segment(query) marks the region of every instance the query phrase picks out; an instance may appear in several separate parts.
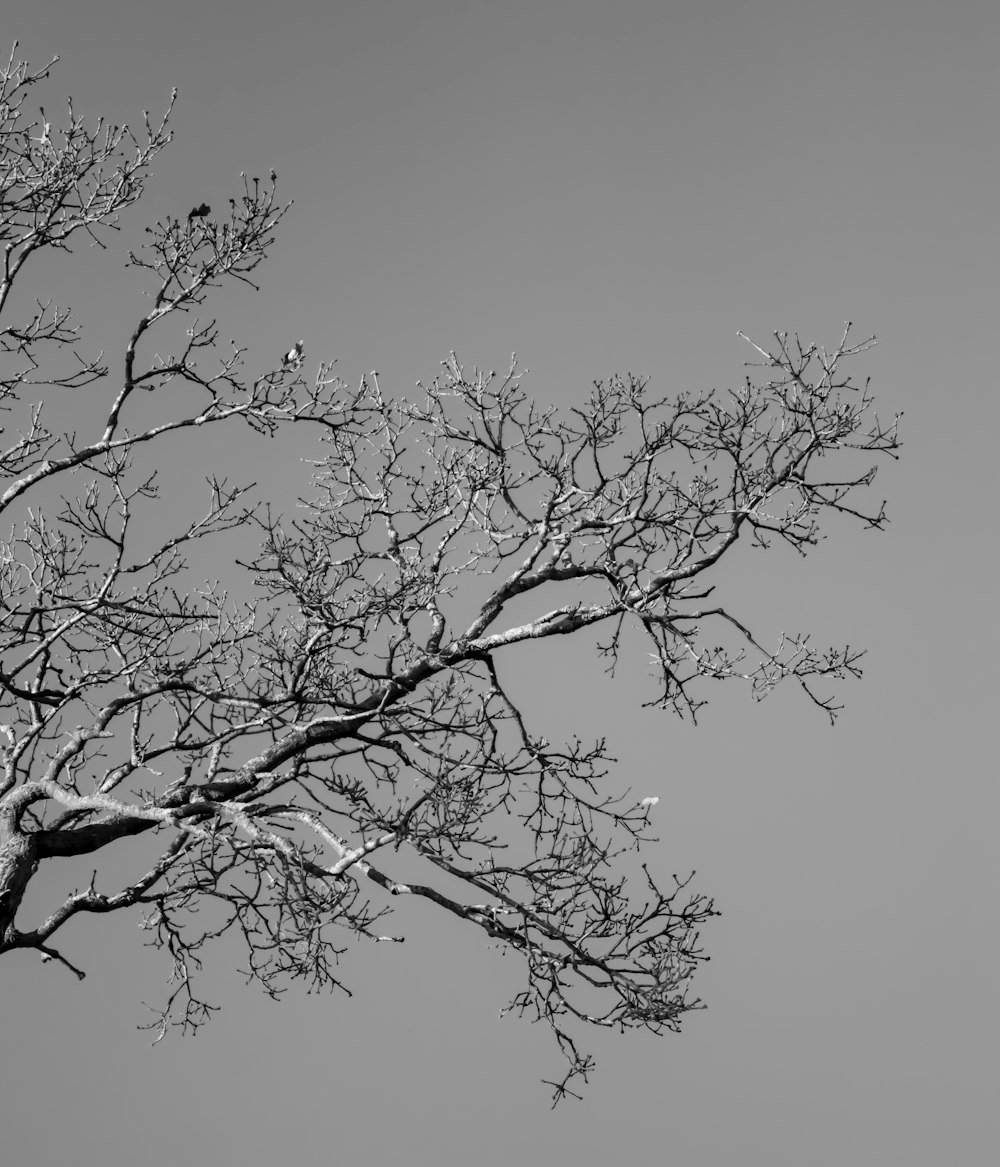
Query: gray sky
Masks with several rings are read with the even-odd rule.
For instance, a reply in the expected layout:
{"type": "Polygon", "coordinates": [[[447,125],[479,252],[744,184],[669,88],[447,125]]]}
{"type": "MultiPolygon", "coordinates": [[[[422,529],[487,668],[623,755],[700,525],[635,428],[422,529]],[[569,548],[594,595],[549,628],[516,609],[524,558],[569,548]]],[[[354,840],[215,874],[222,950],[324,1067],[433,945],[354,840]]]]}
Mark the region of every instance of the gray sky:
{"type": "MultiPolygon", "coordinates": [[[[540,1079],[558,1066],[541,1029],[495,1016],[518,983],[518,966],[417,904],[404,916],[407,944],[355,950],[346,969],[356,996],[266,1000],[222,968],[214,972],[225,1009],[201,1036],[148,1046],[140,1000],[158,1000],[165,968],[125,917],[86,922],[65,946],[88,980],[28,957],[7,957],[0,986],[3,1026],[0,1097],[5,1162],[21,1167],[334,1160],[423,1164],[668,1161],[691,1167],[988,1164],[996,1154],[996,791],[991,728],[997,704],[995,373],[1000,9],[991,3],[857,2],[423,2],[34,2],[3,26],[36,65],[58,52],[63,59],[41,101],[71,93],[80,110],[133,121],[180,88],[175,144],[160,158],[150,199],[128,220],[134,245],[144,219],[235,195],[240,172],[278,171],[280,194],[295,201],[257,297],[238,301],[232,328],[267,358],[304,336],[310,358],[335,357],[348,382],[377,367],[390,391],[406,392],[454,348],[466,362],[501,368],[515,348],[540,399],[571,403],[614,370],[648,373],[660,390],[732,385],[750,354],[735,335],[788,329],[832,346],[848,317],[880,344],[854,371],[871,373],[883,415],[904,409],[904,459],[878,475],[893,521],[884,537],[836,526],[811,558],[744,556],[730,587],[761,632],[814,628],[817,641],[868,646],[866,679],[842,690],[848,706],[835,730],[790,690],[759,706],[740,690],[723,691],[695,729],[646,710],[643,661],[610,684],[586,653],[560,645],[556,681],[536,691],[555,732],[606,733],[631,783],[661,797],[659,871],[692,870],[725,913],[703,936],[713,959],[700,978],[710,1011],[690,1017],[681,1037],[594,1037],[600,1065],[583,1103],[551,1112],[540,1079]]],[[[131,283],[88,285],[82,314],[107,325],[99,345],[121,343],[131,283]]],[[[82,289],[87,263],[75,260],[64,287],[82,289]]],[[[54,870],[43,890],[57,897],[70,877],[54,870]]]]}

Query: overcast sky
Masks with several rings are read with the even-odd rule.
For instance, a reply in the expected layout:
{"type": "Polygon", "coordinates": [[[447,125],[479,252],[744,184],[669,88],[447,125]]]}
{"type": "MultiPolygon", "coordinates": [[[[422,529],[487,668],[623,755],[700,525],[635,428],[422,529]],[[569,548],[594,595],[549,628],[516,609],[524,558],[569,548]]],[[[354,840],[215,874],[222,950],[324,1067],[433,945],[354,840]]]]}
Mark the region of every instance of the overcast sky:
{"type": "MultiPolygon", "coordinates": [[[[894,520],[884,536],[839,525],[805,563],[788,554],[744,557],[731,587],[762,632],[815,628],[817,641],[868,646],[866,677],[843,690],[847,708],[835,729],[791,690],[757,706],[744,691],[722,692],[696,729],[647,710],[644,662],[611,684],[587,655],[561,645],[537,701],[556,732],[606,733],[628,781],[662,797],[657,870],[689,872],[725,913],[703,935],[712,957],[698,987],[711,1008],[688,1019],[682,1036],[594,1038],[600,1064],[583,1102],[551,1111],[540,1080],[559,1065],[541,1029],[496,1015],[518,983],[518,964],[418,903],[399,919],[408,943],[354,951],[347,970],[354,998],[290,996],[278,1006],[219,969],[223,1013],[198,1037],[148,1044],[140,1001],[160,999],[165,968],[127,918],[93,920],[67,934],[67,955],[89,971],[84,983],[29,955],[6,957],[0,984],[2,1158],[13,1167],[175,1167],[179,1163],[338,1162],[474,1165],[667,1161],[687,1167],[992,1164],[997,1151],[997,800],[992,724],[997,710],[997,235],[1000,7],[984,2],[821,0],[643,2],[414,0],[127,3],[32,0],[1,26],[33,63],[62,57],[40,101],[133,122],[180,90],[173,145],[160,158],[149,198],[127,218],[121,246],[137,243],[143,222],[237,194],[240,173],[279,172],[279,194],[295,201],[257,295],[237,302],[233,328],[265,361],[302,336],[311,361],[334,357],[348,382],[377,367],[389,392],[406,392],[454,349],[469,363],[501,368],[516,349],[539,399],[571,404],[615,370],[648,374],[662,392],[735,384],[749,355],[736,330],[764,339],[776,328],[834,345],[847,318],[880,343],[854,371],[871,377],[883,416],[904,410],[902,462],[883,466],[875,483],[894,520]]],[[[120,346],[132,284],[117,251],[88,284],[86,253],[67,264],[64,288],[86,291],[82,313],[109,330],[98,346],[120,346]]],[[[56,897],[69,877],[55,870],[44,885],[56,897]]]]}

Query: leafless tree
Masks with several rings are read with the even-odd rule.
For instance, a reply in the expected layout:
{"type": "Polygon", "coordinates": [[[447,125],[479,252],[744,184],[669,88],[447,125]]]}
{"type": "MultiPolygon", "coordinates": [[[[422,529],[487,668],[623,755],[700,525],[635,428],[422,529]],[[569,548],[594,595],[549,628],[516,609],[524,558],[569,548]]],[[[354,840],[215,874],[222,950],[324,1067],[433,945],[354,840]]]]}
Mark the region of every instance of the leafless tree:
{"type": "Polygon", "coordinates": [[[56,938],[74,916],[136,909],[150,940],[172,959],[172,986],[151,1028],[194,1030],[211,1014],[195,977],[207,944],[230,934],[242,943],[248,975],[274,996],[290,981],[343,989],[338,959],[351,939],[396,940],[383,918],[407,896],[427,900],[523,959],[524,985],[508,1008],[548,1023],[566,1059],[555,1099],[593,1064],[576,1043],[583,1024],[664,1032],[701,1004],[691,987],[713,902],[676,877],[663,887],[645,861],[651,803],[612,785],[604,742],[550,743],[543,719],[518,705],[518,644],[595,630],[607,669],[643,637],[656,668],[651,702],[694,718],[706,679],[743,678],[760,698],[788,679],[831,720],[837,711],[827,683],[860,672],[857,650],[816,650],[805,635],[780,635],[774,647],[710,593],[737,540],[808,550],[831,511],[881,529],[885,509],[864,504],[875,455],[897,456],[896,424],[878,422],[867,385],[855,385],[842,366],[870,346],[844,335],[832,352],[777,333],[737,389],[654,399],[645,381],[628,375],[596,384],[588,401],[564,412],[535,404],[514,361],[504,375],[466,371],[453,355],[415,400],[389,399],[372,373],[351,389],[325,365],[306,383],[301,342],[262,377],[246,375],[244,349],[223,350],[216,325],[197,314],[218,288],[252,280],[284,212],[270,186],[248,178],[222,219],[204,205],[148,228],[144,247],[128,256],[149,294],[112,376],[102,357],[87,356],[71,310],[48,302],[19,307],[12,288],[36,254],[103,242],[141,193],[152,161],[169,141],[168,115],[141,130],[86,123],[71,106],[58,127],[28,112],[26,96],[46,76],[11,57],[0,86],[1,397],[9,422],[0,459],[0,505],[10,524],[0,549],[0,953],[29,948],[83,976],[56,938]],[[207,510],[181,527],[156,485],[154,450],[176,451],[188,428],[242,422],[265,434],[302,422],[321,441],[308,506],[285,522],[246,487],[210,479],[207,510]],[[121,886],[95,874],[45,918],[25,919],[24,894],[45,859],[78,856],[88,867],[137,835],[150,847],[147,873],[121,886]],[[256,530],[259,551],[240,564],[218,552],[220,584],[201,584],[188,559],[195,546],[217,548],[235,531],[256,530]],[[95,426],[82,436],[48,423],[44,402],[85,391],[95,426]],[[159,356],[151,346],[173,320],[186,323],[179,355],[159,356]],[[394,877],[401,851],[427,875],[418,883],[394,877]],[[198,408],[182,408],[181,385],[201,395],[198,408]]]}

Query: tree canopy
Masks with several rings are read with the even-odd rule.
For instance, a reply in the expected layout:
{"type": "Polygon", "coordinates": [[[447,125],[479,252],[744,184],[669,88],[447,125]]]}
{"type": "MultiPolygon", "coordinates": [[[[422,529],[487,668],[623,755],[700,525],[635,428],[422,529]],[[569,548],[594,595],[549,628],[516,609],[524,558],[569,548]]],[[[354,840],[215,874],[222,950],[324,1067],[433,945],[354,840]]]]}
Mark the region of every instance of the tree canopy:
{"type": "Polygon", "coordinates": [[[831,350],[780,333],[752,350],[750,372],[734,389],[656,397],[646,379],[627,374],[600,381],[572,408],[539,406],[515,360],[502,374],[465,368],[453,354],[412,399],[389,395],[373,373],[351,386],[323,362],[308,376],[308,338],[253,376],[245,347],[225,345],[205,306],[236,284],[252,284],[289,206],[277,202],[274,179],[246,178],[222,215],[202,202],[151,225],[126,263],[146,297],[113,364],[81,330],[68,306],[16,296],[32,260],[48,251],[79,263],[78,241],[103,246],[144,192],[151,164],[170,141],[169,113],[137,130],[86,121],[70,103],[59,123],[33,113],[27,97],[48,76],[12,56],[0,75],[0,402],[4,411],[0,503],[9,530],[0,547],[0,954],[28,948],[83,977],[58,934],[76,916],[132,910],[171,963],[171,985],[152,1028],[196,1030],[215,1007],[199,994],[197,971],[209,942],[238,938],[250,977],[274,996],[295,980],[314,987],[347,987],[338,959],[352,940],[398,941],[388,915],[418,896],[521,958],[525,983],[508,1008],[549,1025],[567,1062],[552,1084],[557,1100],[593,1063],[578,1043],[587,1025],[666,1032],[701,1005],[692,983],[713,901],[676,876],[664,884],[650,861],[652,799],[611,784],[605,741],[549,741],[543,716],[518,699],[518,645],[577,633],[597,637],[598,668],[632,667],[639,637],[654,668],[650,702],[695,719],[710,680],[743,679],[760,698],[787,680],[823,715],[836,717],[833,682],[861,673],[857,649],[816,649],[806,634],[757,631],[752,615],[717,603],[712,591],[738,541],[809,551],[833,512],[880,530],[887,515],[869,496],[876,457],[897,453],[896,421],[879,422],[868,385],[844,371],[874,340],[854,341],[849,325],[831,350]],[[249,485],[208,477],[205,510],[182,521],[158,485],[155,457],[179,459],[190,428],[243,423],[266,436],[297,425],[316,453],[304,507],[288,519],[249,485]],[[62,856],[93,862],[137,836],[150,847],[142,877],[112,886],[102,871],[43,918],[31,918],[22,901],[42,862],[62,856]],[[85,393],[89,429],[65,428],[59,412],[85,393]],[[225,538],[253,530],[258,551],[234,562],[225,538]],[[401,849],[426,872],[417,883],[394,874],[401,849]]]}

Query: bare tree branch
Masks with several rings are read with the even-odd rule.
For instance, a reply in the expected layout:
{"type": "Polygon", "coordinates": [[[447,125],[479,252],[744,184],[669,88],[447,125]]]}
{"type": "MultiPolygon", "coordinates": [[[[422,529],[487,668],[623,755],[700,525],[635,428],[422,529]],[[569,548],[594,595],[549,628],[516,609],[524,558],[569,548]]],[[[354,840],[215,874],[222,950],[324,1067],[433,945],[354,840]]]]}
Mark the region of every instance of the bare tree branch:
{"type": "Polygon", "coordinates": [[[149,1027],[198,1029],[215,1007],[199,996],[197,972],[209,944],[231,934],[244,946],[247,976],[275,996],[291,981],[348,992],[339,963],[352,937],[398,942],[381,921],[416,896],[520,956],[526,979],[508,1009],[549,1025],[567,1064],[552,1084],[556,1101],[593,1067],[577,1041],[585,1026],[671,1032],[701,1003],[690,986],[703,954],[699,932],[717,909],[684,878],[661,879],[645,864],[652,802],[615,787],[605,741],[551,743],[540,715],[520,696],[518,645],[595,630],[606,667],[616,669],[628,628],[645,638],[655,675],[648,702],[694,718],[704,703],[704,680],[743,679],[759,699],[788,679],[833,720],[838,709],[831,681],[860,676],[860,651],[815,647],[806,632],[763,633],[751,616],[709,598],[738,541],[809,552],[832,514],[880,530],[888,520],[869,493],[879,456],[897,457],[896,423],[879,422],[870,391],[844,370],[872,345],[845,332],[831,351],[779,332],[767,346],[751,342],[756,362],[737,389],[657,398],[633,375],[596,383],[587,402],[566,412],[537,405],[514,358],[504,375],[465,369],[453,354],[413,401],[386,396],[374,372],[352,389],[323,364],[310,385],[299,340],[270,372],[247,379],[242,347],[223,353],[214,320],[196,315],[229,286],[252,283],[285,213],[270,184],[247,178],[221,219],[205,204],[154,225],[127,264],[150,294],[116,363],[85,354],[69,308],[35,303],[22,317],[13,286],[32,256],[46,250],[69,253],[74,234],[101,242],[142,195],[151,162],[169,142],[170,111],[141,130],[87,123],[69,107],[61,124],[28,113],[27,92],[46,77],[12,58],[0,75],[0,351],[4,410],[24,410],[0,448],[0,505],[11,525],[0,552],[0,953],[27,948],[84,976],[52,943],[74,916],[137,910],[151,943],[170,954],[173,985],[149,1027]],[[294,522],[274,513],[250,485],[209,477],[205,509],[178,520],[156,484],[157,450],[170,456],[190,428],[243,421],[264,435],[306,420],[320,444],[308,497],[294,522]],[[23,898],[41,863],[53,858],[94,857],[89,881],[42,919],[28,920],[23,898]],[[68,388],[93,395],[95,430],[82,436],[48,427],[44,393],[68,388]],[[124,840],[138,838],[149,853],[145,873],[110,888],[100,863],[124,840]],[[187,322],[179,353],[153,353],[149,340],[171,319],[187,322]],[[260,550],[234,562],[225,540],[251,532],[260,550]],[[220,582],[209,582],[188,555],[216,553],[220,582]],[[140,405],[149,393],[164,407],[154,424],[140,405]],[[422,874],[400,878],[399,851],[422,874]]]}

